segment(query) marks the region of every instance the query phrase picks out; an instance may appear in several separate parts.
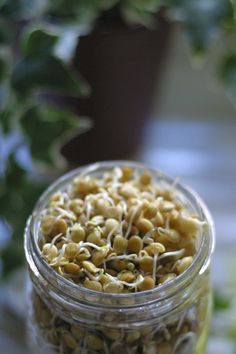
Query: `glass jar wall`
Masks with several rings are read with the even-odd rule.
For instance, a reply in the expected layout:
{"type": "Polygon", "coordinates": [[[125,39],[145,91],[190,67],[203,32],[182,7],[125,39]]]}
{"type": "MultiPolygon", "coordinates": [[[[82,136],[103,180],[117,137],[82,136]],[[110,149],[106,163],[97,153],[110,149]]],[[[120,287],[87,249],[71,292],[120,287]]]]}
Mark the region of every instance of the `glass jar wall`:
{"type": "MultiPolygon", "coordinates": [[[[175,184],[176,195],[199,219],[206,222],[197,247],[197,252],[191,265],[186,271],[167,283],[150,290],[135,293],[115,294],[96,292],[73,283],[55,272],[42,258],[38,244],[39,240],[39,228],[41,212],[45,207],[50,196],[56,191],[65,189],[68,184],[78,175],[87,173],[98,177],[116,166],[131,166],[140,171],[147,167],[138,164],[129,162],[114,161],[101,163],[80,168],[64,176],[53,184],[42,196],[38,202],[28,222],[25,233],[25,249],[30,277],[28,289],[30,307],[29,312],[28,325],[31,350],[38,354],[54,354],[58,353],[67,354],[93,354],[97,353],[114,354],[119,353],[132,354],[203,354],[207,338],[211,315],[210,261],[214,245],[214,233],[212,220],[207,209],[202,201],[194,192],[179,184],[175,184]]],[[[174,181],[170,178],[155,170],[149,169],[154,179],[167,186],[173,186],[174,181]]]]}

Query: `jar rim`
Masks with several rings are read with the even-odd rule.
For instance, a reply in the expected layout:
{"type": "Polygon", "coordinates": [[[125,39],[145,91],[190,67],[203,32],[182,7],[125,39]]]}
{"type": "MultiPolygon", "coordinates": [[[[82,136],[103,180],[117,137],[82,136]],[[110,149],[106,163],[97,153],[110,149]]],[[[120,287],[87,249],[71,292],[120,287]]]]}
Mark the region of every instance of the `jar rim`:
{"type": "MultiPolygon", "coordinates": [[[[112,307],[117,307],[116,304],[120,307],[124,300],[129,300],[135,298],[136,304],[142,305],[149,304],[154,301],[158,301],[175,295],[175,293],[189,285],[192,280],[198,274],[204,273],[210,262],[215,245],[215,233],[214,224],[210,213],[207,207],[203,201],[195,191],[159,170],[153,168],[144,164],[131,161],[114,160],[114,161],[97,162],[89,165],[81,166],[63,175],[48,187],[40,197],[35,206],[31,215],[28,220],[25,232],[25,252],[27,261],[32,270],[38,274],[42,274],[45,281],[57,290],[57,293],[70,298],[77,302],[88,297],[93,300],[92,306],[104,306],[107,300],[112,302],[112,307]],[[175,184],[175,188],[181,195],[185,196],[190,203],[194,204],[201,219],[207,222],[208,227],[207,231],[202,230],[201,241],[197,253],[194,255],[192,264],[181,274],[174,279],[153,289],[135,293],[117,294],[94,291],[74,283],[66,279],[55,271],[41,256],[40,250],[35,236],[37,232],[36,227],[39,212],[45,205],[50,195],[57,191],[71,181],[77,176],[82,173],[87,174],[108,168],[120,167],[129,166],[141,170],[145,169],[155,176],[169,185],[175,184]]],[[[85,304],[90,305],[86,300],[85,304]]]]}

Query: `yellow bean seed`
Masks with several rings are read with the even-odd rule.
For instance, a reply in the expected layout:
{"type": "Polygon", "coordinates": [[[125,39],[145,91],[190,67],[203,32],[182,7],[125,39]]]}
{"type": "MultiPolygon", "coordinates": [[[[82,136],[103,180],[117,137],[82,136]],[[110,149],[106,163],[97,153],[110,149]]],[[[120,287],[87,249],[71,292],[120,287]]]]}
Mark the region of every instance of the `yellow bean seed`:
{"type": "Polygon", "coordinates": [[[92,280],[90,280],[87,278],[86,278],[83,284],[86,288],[91,289],[89,290],[100,291],[100,293],[103,289],[102,288],[102,284],[100,282],[92,280]]]}
{"type": "Polygon", "coordinates": [[[142,271],[146,273],[148,272],[152,272],[153,268],[153,258],[149,256],[145,256],[142,258],[141,259],[139,263],[139,266],[142,271]]]}
{"type": "Polygon", "coordinates": [[[80,224],[76,223],[77,224],[74,224],[71,230],[71,237],[72,241],[77,242],[77,243],[81,241],[84,241],[85,239],[85,234],[86,236],[85,230],[80,224]]]}
{"type": "Polygon", "coordinates": [[[108,275],[104,274],[101,274],[99,278],[100,278],[100,283],[103,285],[109,282],[110,282],[108,275]]]}
{"type": "Polygon", "coordinates": [[[104,335],[108,338],[114,341],[119,340],[117,339],[121,338],[122,334],[120,330],[116,329],[107,329],[103,331],[104,335]]]}
{"type": "Polygon", "coordinates": [[[156,226],[163,226],[164,224],[164,218],[162,214],[158,211],[156,214],[156,215],[152,220],[153,224],[156,226]]]}
{"type": "Polygon", "coordinates": [[[127,333],[126,338],[126,342],[128,343],[132,343],[136,341],[140,338],[140,332],[138,331],[134,331],[127,333]]]}
{"type": "Polygon", "coordinates": [[[131,262],[128,262],[126,267],[127,269],[127,270],[131,271],[135,270],[135,264],[131,262]]]}
{"type": "Polygon", "coordinates": [[[106,240],[102,239],[101,238],[98,244],[98,245],[102,247],[107,245],[107,244],[106,240]]]}
{"type": "Polygon", "coordinates": [[[138,254],[139,252],[143,247],[143,242],[141,238],[139,236],[135,235],[133,236],[131,236],[128,241],[128,250],[130,253],[134,253],[138,254]]]}
{"type": "Polygon", "coordinates": [[[191,257],[185,257],[181,259],[177,262],[176,270],[177,268],[178,273],[183,273],[191,264],[193,260],[193,258],[191,257]]]}
{"type": "Polygon", "coordinates": [[[192,234],[198,232],[202,224],[201,223],[198,219],[194,218],[184,214],[185,213],[181,213],[179,214],[178,223],[178,229],[182,232],[186,234],[192,234]]]}
{"type": "Polygon", "coordinates": [[[89,234],[87,238],[87,241],[97,245],[99,245],[99,244],[101,240],[101,233],[98,229],[94,229],[94,231],[89,234]]]}
{"type": "Polygon", "coordinates": [[[164,245],[160,243],[156,242],[154,242],[144,248],[147,251],[149,255],[160,254],[164,253],[165,251],[166,250],[164,245]]]}
{"type": "Polygon", "coordinates": [[[116,219],[112,218],[110,218],[106,220],[105,223],[105,227],[108,234],[111,230],[115,230],[114,231],[118,229],[119,227],[119,223],[116,219]]]}
{"type": "Polygon", "coordinates": [[[191,238],[182,237],[180,241],[179,246],[180,249],[183,248],[185,249],[185,256],[192,256],[196,253],[196,249],[195,240],[191,238]]]}
{"type": "Polygon", "coordinates": [[[119,205],[115,205],[117,206],[111,206],[107,212],[106,217],[111,218],[119,219],[122,213],[122,209],[123,210],[121,206],[119,205]]]}
{"type": "Polygon", "coordinates": [[[174,279],[175,279],[176,275],[175,273],[170,273],[168,274],[167,274],[163,276],[159,279],[159,283],[162,284],[166,283],[174,279]]]}
{"type": "Polygon", "coordinates": [[[83,196],[87,195],[87,194],[96,192],[97,188],[97,183],[95,179],[90,178],[88,179],[76,178],[74,181],[75,192],[82,195],[83,196]]]}
{"type": "Polygon", "coordinates": [[[127,239],[120,235],[116,235],[113,242],[113,247],[114,251],[118,254],[122,253],[127,249],[128,243],[127,239]]]}
{"type": "Polygon", "coordinates": [[[48,261],[50,261],[56,257],[57,257],[58,253],[58,250],[56,246],[54,245],[49,244],[51,243],[47,243],[45,244],[44,245],[42,250],[42,254],[46,257],[48,261]]]}
{"type": "Polygon", "coordinates": [[[151,221],[147,219],[143,218],[140,218],[136,223],[136,225],[139,229],[141,232],[145,233],[153,229],[153,225],[151,221]]]}
{"type": "Polygon", "coordinates": [[[105,284],[104,284],[103,288],[105,292],[112,293],[121,293],[123,289],[123,285],[117,282],[110,282],[105,284]]]}
{"type": "Polygon", "coordinates": [[[180,236],[179,232],[174,229],[165,229],[159,226],[157,234],[155,238],[155,240],[162,242],[169,242],[175,244],[180,242],[180,236]]]}
{"type": "Polygon", "coordinates": [[[68,228],[66,221],[63,219],[56,219],[55,217],[48,215],[47,215],[43,217],[41,221],[41,229],[43,234],[47,236],[53,237],[60,233],[65,234],[67,230],[67,226],[68,228]]]}
{"type": "Polygon", "coordinates": [[[85,338],[85,342],[86,342],[88,347],[93,350],[102,350],[103,348],[103,343],[102,338],[101,340],[98,336],[91,334],[86,337],[85,338]]]}
{"type": "Polygon", "coordinates": [[[136,196],[138,192],[138,189],[134,187],[130,184],[128,183],[126,183],[122,185],[120,189],[120,193],[123,197],[127,198],[131,198],[136,196]]]}
{"type": "Polygon", "coordinates": [[[140,216],[142,211],[141,212],[141,208],[139,208],[136,206],[131,206],[128,211],[127,215],[125,217],[125,221],[128,223],[123,225],[127,228],[128,226],[128,225],[132,218],[133,222],[136,222],[140,216]]]}
{"type": "Polygon", "coordinates": [[[125,182],[129,180],[132,176],[133,172],[133,169],[129,167],[124,167],[120,170],[122,170],[122,176],[120,178],[120,182],[125,182]]]}
{"type": "Polygon", "coordinates": [[[93,225],[94,226],[99,226],[103,224],[104,222],[104,217],[101,215],[97,215],[93,217],[92,218],[89,222],[89,224],[93,225]]]}
{"type": "Polygon", "coordinates": [[[157,214],[157,208],[155,204],[154,203],[150,203],[144,210],[144,213],[143,214],[145,218],[150,219],[154,218],[157,214]]]}
{"type": "Polygon", "coordinates": [[[177,224],[177,223],[179,216],[179,211],[178,211],[175,209],[174,209],[168,214],[170,218],[170,224],[176,226],[177,224]]]}
{"type": "Polygon", "coordinates": [[[75,263],[69,263],[65,265],[64,268],[67,273],[70,273],[75,275],[78,274],[79,270],[80,270],[80,266],[75,263]]]}
{"type": "Polygon", "coordinates": [[[49,198],[49,202],[50,204],[56,202],[60,202],[60,201],[62,197],[62,193],[60,192],[61,191],[57,192],[50,196],[52,197],[49,198]]]}
{"type": "Polygon", "coordinates": [[[139,177],[139,181],[142,185],[146,185],[145,186],[150,184],[151,182],[151,176],[149,172],[148,171],[144,171],[139,177]]]}
{"type": "Polygon", "coordinates": [[[72,325],[71,328],[71,332],[73,336],[77,339],[81,339],[83,337],[84,333],[84,331],[81,326],[77,325],[72,325]]]}
{"type": "Polygon", "coordinates": [[[83,212],[78,218],[78,222],[83,225],[85,225],[87,221],[87,218],[85,214],[83,212]]]}
{"type": "Polygon", "coordinates": [[[82,264],[84,269],[85,269],[92,274],[95,274],[99,272],[101,270],[95,266],[92,262],[87,261],[83,261],[82,264]]]}
{"type": "Polygon", "coordinates": [[[145,277],[144,278],[143,282],[138,285],[138,289],[141,291],[149,290],[154,288],[155,287],[155,283],[152,277],[147,276],[145,277]]]}
{"type": "Polygon", "coordinates": [[[76,255],[76,259],[79,263],[85,261],[89,258],[90,258],[90,255],[86,253],[80,253],[76,255]]]}
{"type": "Polygon", "coordinates": [[[92,261],[95,266],[98,266],[102,264],[109,251],[109,248],[105,246],[106,247],[102,247],[100,248],[102,249],[93,251],[92,256],[92,261]]]}
{"type": "Polygon", "coordinates": [[[67,333],[66,333],[62,335],[62,337],[65,343],[68,348],[72,349],[76,348],[77,344],[76,340],[75,339],[71,334],[67,333]]]}
{"type": "Polygon", "coordinates": [[[111,266],[111,267],[118,271],[120,271],[125,270],[127,266],[127,262],[126,262],[122,260],[114,260],[110,262],[111,266]]]}
{"type": "Polygon", "coordinates": [[[159,210],[160,212],[164,212],[164,213],[172,211],[175,207],[174,203],[164,200],[166,201],[162,201],[159,206],[159,210]]]}
{"type": "Polygon", "coordinates": [[[95,201],[95,205],[97,213],[105,217],[107,214],[109,210],[110,205],[108,201],[103,199],[99,199],[95,201]]]}
{"type": "Polygon", "coordinates": [[[46,216],[42,217],[41,222],[41,229],[43,234],[47,236],[49,236],[51,233],[53,229],[55,222],[55,217],[50,215],[44,215],[46,216]]]}
{"type": "Polygon", "coordinates": [[[53,230],[53,235],[56,235],[61,233],[64,234],[66,233],[68,227],[66,221],[63,219],[58,219],[55,223],[53,230]]]}
{"type": "Polygon", "coordinates": [[[79,215],[83,213],[84,209],[84,203],[82,199],[75,199],[71,200],[71,201],[69,205],[70,210],[73,211],[74,214],[78,216],[79,215]]]}
{"type": "Polygon", "coordinates": [[[70,259],[68,260],[73,260],[75,258],[78,251],[78,245],[75,243],[68,243],[65,248],[64,254],[65,258],[70,259]]]}
{"type": "Polygon", "coordinates": [[[135,279],[135,275],[131,272],[129,271],[124,271],[126,272],[122,272],[118,274],[118,279],[122,281],[131,282],[135,279]]]}

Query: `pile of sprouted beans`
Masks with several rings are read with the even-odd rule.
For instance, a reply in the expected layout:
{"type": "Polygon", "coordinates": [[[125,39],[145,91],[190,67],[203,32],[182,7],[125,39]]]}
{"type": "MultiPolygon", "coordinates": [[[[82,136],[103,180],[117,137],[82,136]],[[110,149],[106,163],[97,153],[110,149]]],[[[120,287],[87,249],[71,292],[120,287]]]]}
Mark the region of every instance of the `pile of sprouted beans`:
{"type": "MultiPolygon", "coordinates": [[[[148,170],[139,171],[132,167],[116,167],[99,177],[84,173],[79,174],[65,188],[54,193],[49,199],[47,205],[41,213],[39,246],[43,259],[61,276],[82,287],[98,292],[117,294],[137,293],[157,288],[179,276],[190,266],[196,253],[200,235],[205,224],[176,196],[174,184],[170,186],[161,183],[154,179],[148,170]]],[[[33,300],[35,320],[41,329],[44,336],[57,353],[70,354],[116,353],[125,354],[191,354],[200,328],[199,310],[204,291],[200,291],[201,295],[174,319],[169,323],[159,323],[155,327],[147,326],[137,329],[124,330],[119,328],[107,328],[97,325],[93,327],[66,321],[53,313],[35,292],[33,300]]]]}

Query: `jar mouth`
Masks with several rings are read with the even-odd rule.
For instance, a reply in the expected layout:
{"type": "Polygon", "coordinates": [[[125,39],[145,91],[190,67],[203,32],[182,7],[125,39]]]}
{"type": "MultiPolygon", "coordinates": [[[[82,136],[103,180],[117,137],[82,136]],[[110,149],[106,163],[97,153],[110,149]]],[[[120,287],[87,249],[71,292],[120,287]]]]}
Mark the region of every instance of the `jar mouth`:
{"type": "Polygon", "coordinates": [[[116,160],[116,161],[99,162],[77,168],[64,175],[49,186],[39,199],[28,221],[25,232],[25,252],[28,264],[33,272],[44,279],[56,292],[60,296],[69,296],[73,301],[91,305],[97,307],[105,304],[114,307],[128,307],[132,306],[130,300],[135,299],[135,306],[139,305],[143,305],[162,300],[175,295],[178,291],[183,290],[193,281],[197,274],[201,274],[208,268],[215,245],[215,237],[214,224],[210,213],[206,205],[196,192],[187,186],[178,182],[161,171],[140,163],[129,161],[116,160]],[[78,175],[82,173],[87,174],[94,173],[100,170],[105,170],[125,166],[129,166],[139,170],[148,169],[151,174],[161,182],[170,186],[174,184],[178,195],[183,196],[188,204],[194,207],[201,221],[206,221],[208,227],[202,229],[201,241],[192,263],[185,271],[174,279],[153,289],[134,293],[127,293],[123,294],[100,292],[88,289],[82,286],[76,284],[71,281],[66,279],[49,266],[47,262],[42,258],[37,239],[39,228],[39,217],[48,200],[49,196],[59,189],[64,187],[78,175]]]}

